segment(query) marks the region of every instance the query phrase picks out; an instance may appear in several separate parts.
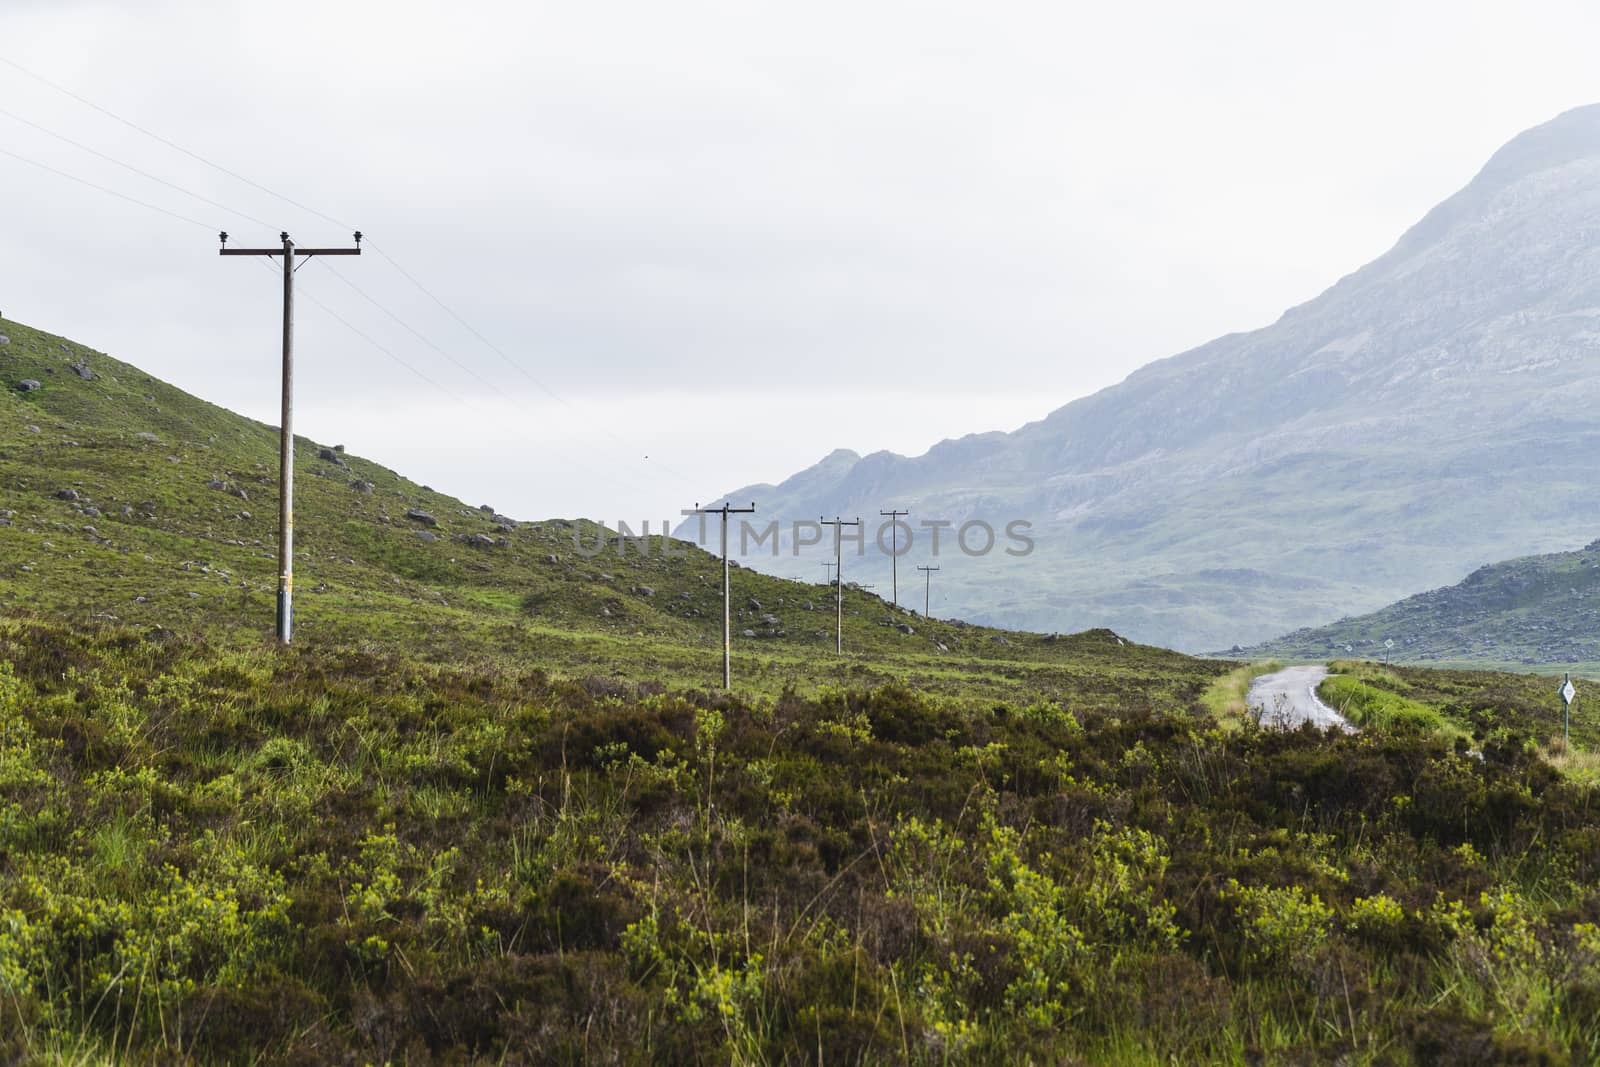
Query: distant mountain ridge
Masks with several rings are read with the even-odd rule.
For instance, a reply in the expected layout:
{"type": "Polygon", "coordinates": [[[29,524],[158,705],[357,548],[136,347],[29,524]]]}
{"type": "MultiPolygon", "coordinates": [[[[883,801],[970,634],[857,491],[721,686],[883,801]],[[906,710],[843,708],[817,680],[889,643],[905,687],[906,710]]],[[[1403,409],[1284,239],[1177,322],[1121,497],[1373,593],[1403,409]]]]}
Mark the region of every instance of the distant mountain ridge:
{"type": "Polygon", "coordinates": [[[1593,671],[1600,667],[1600,543],[1600,539],[1578,550],[1516,559],[1478,568],[1454,585],[1414,595],[1373,613],[1314,628],[1302,629],[1253,647],[1232,649],[1224,655],[1316,659],[1352,654],[1418,664],[1474,662],[1510,667],[1559,667],[1593,671]]]}
{"type": "MultiPolygon", "coordinates": [[[[980,621],[1050,630],[1105,625],[1142,640],[1193,650],[1252,642],[1451,580],[1479,561],[1553,550],[1589,540],[1600,505],[1600,372],[1600,106],[1591,104],[1520,135],[1495,154],[1470,184],[1427,214],[1386,253],[1264,329],[1227,336],[1139,370],[1122,382],[1010,433],[983,433],[943,442],[919,457],[839,452],[779,484],[738,488],[728,499],[759,501],[763,515],[802,520],[822,513],[870,516],[893,504],[928,518],[1033,521],[1039,551],[1026,559],[953,557],[941,560],[939,610],[980,621]]],[[[749,564],[782,573],[794,564],[751,556],[749,564]]],[[[886,574],[885,560],[859,562],[858,576],[886,574]]]]}

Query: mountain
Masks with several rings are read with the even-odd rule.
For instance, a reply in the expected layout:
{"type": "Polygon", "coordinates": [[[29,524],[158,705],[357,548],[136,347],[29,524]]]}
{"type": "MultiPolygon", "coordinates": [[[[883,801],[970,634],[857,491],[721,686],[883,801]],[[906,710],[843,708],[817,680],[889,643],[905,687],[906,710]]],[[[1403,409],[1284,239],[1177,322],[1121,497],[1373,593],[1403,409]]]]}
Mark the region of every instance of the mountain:
{"type": "MultiPolygon", "coordinates": [[[[805,520],[821,513],[872,516],[891,506],[912,509],[913,519],[1030,521],[1037,551],[1024,558],[941,553],[940,611],[990,623],[1054,630],[1104,625],[1153,643],[1194,650],[1258,641],[1353,610],[1371,610],[1418,588],[1445,584],[1483,560],[1550,551],[1590,540],[1600,508],[1600,225],[1600,108],[1599,104],[1571,111],[1507,143],[1466,187],[1427,214],[1390,251],[1263,329],[1231,335],[1141,369],[1122,382],[1010,433],[985,433],[943,442],[921,456],[833,454],[817,466],[778,484],[735,490],[730,500],[757,499],[763,515],[805,520]]],[[[881,582],[888,567],[871,553],[854,572],[881,582]]],[[[927,558],[927,537],[918,540],[903,567],[927,558]]]]}
{"type": "MultiPolygon", "coordinates": [[[[194,397],[132,366],[64,338],[7,319],[0,322],[0,611],[203,638],[232,648],[258,645],[272,633],[276,584],[277,430],[194,397]]],[[[460,501],[334,445],[296,438],[296,645],[338,650],[383,650],[434,663],[511,663],[574,674],[599,673],[687,686],[720,682],[721,562],[691,544],[648,539],[649,553],[593,524],[554,519],[523,521],[460,501]]],[[[739,570],[733,580],[735,680],[746,688],[778,690],[791,681],[917,680],[935,690],[981,693],[1025,684],[1050,690],[1049,671],[1063,664],[1111,677],[1138,665],[1204,674],[1210,667],[1099,632],[1071,638],[992,631],[958,622],[910,620],[867,591],[846,591],[844,658],[834,657],[833,602],[827,588],[739,570]]]]}
{"type": "Polygon", "coordinates": [[[1330,658],[1352,653],[1374,659],[1386,656],[1399,663],[1469,663],[1525,669],[1534,666],[1592,673],[1600,669],[1600,540],[1576,551],[1531,556],[1480,567],[1457,584],[1408,597],[1376,612],[1315,628],[1306,628],[1249,648],[1231,650],[1228,655],[1297,659],[1330,658]]]}

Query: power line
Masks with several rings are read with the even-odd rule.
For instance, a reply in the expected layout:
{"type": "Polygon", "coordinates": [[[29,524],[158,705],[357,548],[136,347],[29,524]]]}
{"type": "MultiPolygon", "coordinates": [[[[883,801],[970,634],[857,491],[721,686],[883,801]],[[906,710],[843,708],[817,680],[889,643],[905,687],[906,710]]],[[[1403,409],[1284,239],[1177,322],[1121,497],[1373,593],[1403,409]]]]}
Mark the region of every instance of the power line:
{"type": "Polygon", "coordinates": [[[36,130],[85,152],[123,168],[146,179],[167,187],[199,201],[270,229],[272,224],[166,180],[92,147],[82,143],[5,109],[0,108],[0,114],[21,124],[36,130]]]}
{"type": "Polygon", "coordinates": [[[338,271],[330,264],[324,264],[326,268],[334,277],[430,348],[487,388],[494,390],[494,386],[427,337],[338,271]]]}
{"type": "Polygon", "coordinates": [[[192,225],[211,231],[215,228],[210,224],[125,194],[1,147],[0,153],[7,156],[92,189],[192,225]]]}
{"type": "MultiPolygon", "coordinates": [[[[25,67],[1,54],[0,61],[28,77],[156,141],[217,171],[309,214],[349,229],[348,224],[234,171],[99,104],[25,67]]],[[[383,258],[397,271],[471,334],[536,387],[556,401],[577,412],[578,408],[532,374],[434,293],[384,249],[369,240],[366,246],[383,258]]],[[[252,216],[190,191],[15,115],[4,112],[15,119],[194,198],[259,224],[268,225],[252,216]]],[[[122,199],[209,229],[211,225],[144,202],[11,153],[6,154],[122,199]]],[[[358,287],[358,293],[455,365],[487,387],[494,387],[358,287]]],[[[686,475],[657,460],[653,465],[666,473],[687,482],[693,481],[686,475]]],[[[601,424],[596,426],[603,435],[620,444],[620,439],[601,424]]]]}
{"type": "Polygon", "coordinates": [[[27,76],[126,126],[218,171],[310,214],[348,230],[354,230],[352,226],[301,203],[223,166],[132,121],[0,54],[0,61],[27,76]]]}

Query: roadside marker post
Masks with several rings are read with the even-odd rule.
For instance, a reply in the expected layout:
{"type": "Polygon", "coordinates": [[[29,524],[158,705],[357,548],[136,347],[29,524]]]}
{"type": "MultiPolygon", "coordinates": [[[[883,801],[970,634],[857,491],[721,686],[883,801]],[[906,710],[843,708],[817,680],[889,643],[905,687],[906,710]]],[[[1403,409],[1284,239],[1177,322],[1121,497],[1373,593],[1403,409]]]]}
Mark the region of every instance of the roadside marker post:
{"type": "Polygon", "coordinates": [[[1576,695],[1576,690],[1569,674],[1564,676],[1564,681],[1558,692],[1564,702],[1563,745],[1564,751],[1570,747],[1570,710],[1576,695]]]}

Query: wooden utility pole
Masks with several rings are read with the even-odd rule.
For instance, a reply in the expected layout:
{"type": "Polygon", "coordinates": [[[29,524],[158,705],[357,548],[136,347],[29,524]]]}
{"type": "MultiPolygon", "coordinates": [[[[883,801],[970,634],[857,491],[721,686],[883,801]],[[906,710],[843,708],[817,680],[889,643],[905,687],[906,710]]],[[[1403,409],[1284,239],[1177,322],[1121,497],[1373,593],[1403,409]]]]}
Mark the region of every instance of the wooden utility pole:
{"type": "Polygon", "coordinates": [[[848,521],[836,516],[835,520],[819,519],[819,525],[829,525],[835,527],[836,559],[834,563],[836,594],[836,653],[842,654],[842,593],[843,589],[842,574],[842,529],[847,526],[861,526],[860,517],[848,521]]]}
{"type": "Polygon", "coordinates": [[[925,602],[924,619],[931,619],[930,605],[931,597],[931,574],[941,569],[937,566],[925,566],[919,565],[917,569],[925,573],[925,602]]]}
{"type": "Polygon", "coordinates": [[[730,575],[728,553],[728,515],[733,514],[747,514],[756,511],[754,502],[747,508],[734,508],[726,504],[716,508],[701,508],[697,503],[693,512],[701,514],[720,514],[721,520],[722,602],[723,689],[731,689],[731,642],[730,575]]]}
{"type": "MultiPolygon", "coordinates": [[[[898,521],[900,517],[910,515],[908,510],[892,510],[886,511],[880,510],[880,516],[890,517],[893,534],[893,549],[891,553],[892,593],[892,605],[898,608],[897,585],[898,531],[898,521]]],[[[881,545],[881,529],[879,545],[881,545]]]]}
{"type": "Polygon", "coordinates": [[[227,232],[219,233],[222,256],[281,256],[283,260],[282,357],[282,386],[280,439],[279,586],[277,595],[276,634],[279,641],[287,645],[293,637],[293,497],[294,443],[292,419],[293,403],[293,279],[295,271],[294,258],[324,255],[360,255],[362,234],[358,231],[354,233],[354,248],[296,248],[286,231],[280,234],[282,248],[230,249],[226,247],[227,232]]]}

